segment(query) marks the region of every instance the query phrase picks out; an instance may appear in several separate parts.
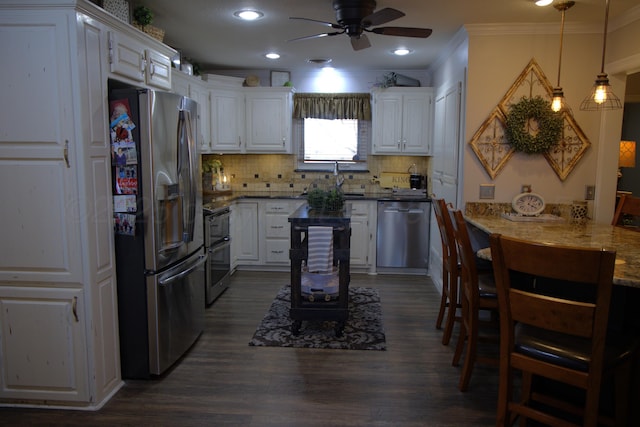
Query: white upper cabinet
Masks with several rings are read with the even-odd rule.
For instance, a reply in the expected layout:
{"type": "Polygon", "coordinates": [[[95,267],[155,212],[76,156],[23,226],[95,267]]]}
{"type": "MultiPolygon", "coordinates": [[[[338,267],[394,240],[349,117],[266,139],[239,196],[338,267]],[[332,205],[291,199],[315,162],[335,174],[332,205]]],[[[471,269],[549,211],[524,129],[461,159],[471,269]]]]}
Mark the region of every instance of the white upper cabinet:
{"type": "Polygon", "coordinates": [[[190,88],[189,97],[196,101],[198,114],[197,121],[197,127],[198,131],[197,140],[201,148],[201,152],[206,153],[210,151],[211,142],[210,121],[210,99],[209,101],[210,92],[206,86],[200,82],[198,78],[194,78],[195,81],[191,84],[190,88]]]}
{"type": "Polygon", "coordinates": [[[246,121],[246,152],[259,153],[291,153],[291,131],[293,96],[293,90],[289,88],[272,87],[258,88],[252,88],[245,89],[246,121]]]}
{"type": "Polygon", "coordinates": [[[394,88],[384,89],[373,91],[373,121],[372,154],[383,155],[431,155],[433,113],[432,111],[433,93],[431,88],[394,88]]]}
{"type": "Polygon", "coordinates": [[[173,68],[171,77],[172,91],[177,94],[188,97],[196,101],[198,107],[197,126],[197,133],[196,138],[202,154],[210,152],[211,143],[210,120],[210,92],[208,87],[199,77],[189,75],[173,68]]]}
{"type": "MultiPolygon", "coordinates": [[[[130,83],[160,89],[171,90],[171,65],[170,56],[172,51],[167,47],[165,52],[148,47],[145,43],[123,33],[119,31],[109,31],[109,55],[110,71],[114,78],[123,78],[130,83]]],[[[136,31],[132,26],[131,31],[136,31]]]]}
{"type": "Polygon", "coordinates": [[[245,116],[244,93],[239,89],[212,87],[210,95],[211,146],[210,151],[218,153],[239,153],[244,151],[244,132],[245,116]]]}

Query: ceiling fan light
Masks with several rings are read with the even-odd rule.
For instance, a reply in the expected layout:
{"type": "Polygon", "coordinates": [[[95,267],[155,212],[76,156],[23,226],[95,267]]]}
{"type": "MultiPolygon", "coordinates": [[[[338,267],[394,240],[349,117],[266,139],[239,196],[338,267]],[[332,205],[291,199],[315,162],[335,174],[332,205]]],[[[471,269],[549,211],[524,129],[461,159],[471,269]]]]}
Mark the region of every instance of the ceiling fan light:
{"type": "Polygon", "coordinates": [[[553,1],[554,0],[537,0],[535,3],[536,6],[546,6],[550,5],[553,1]]]}
{"type": "Polygon", "coordinates": [[[278,59],[282,56],[281,55],[275,52],[270,52],[266,54],[265,53],[265,57],[269,59],[276,60],[274,59],[278,59]]]}
{"type": "Polygon", "coordinates": [[[246,10],[241,10],[234,12],[234,16],[235,16],[243,20],[250,21],[256,20],[264,16],[265,15],[261,12],[255,10],[245,9],[246,10]]]}

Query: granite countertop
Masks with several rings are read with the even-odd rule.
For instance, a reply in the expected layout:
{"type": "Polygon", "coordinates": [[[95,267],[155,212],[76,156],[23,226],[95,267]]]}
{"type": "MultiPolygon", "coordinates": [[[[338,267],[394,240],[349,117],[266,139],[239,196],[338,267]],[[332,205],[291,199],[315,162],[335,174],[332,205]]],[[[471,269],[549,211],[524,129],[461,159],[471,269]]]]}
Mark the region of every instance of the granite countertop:
{"type": "MultiPolygon", "coordinates": [[[[513,237],[544,243],[600,248],[616,249],[616,264],[614,274],[614,284],[632,287],[640,288],[640,232],[625,229],[605,224],[599,224],[588,222],[582,225],[574,225],[570,221],[556,222],[514,222],[497,216],[467,215],[465,217],[469,223],[489,234],[498,233],[513,237]]],[[[490,259],[490,250],[486,248],[479,251],[478,255],[483,258],[490,259]]]]}
{"type": "MultiPolygon", "coordinates": [[[[223,207],[227,206],[234,201],[242,199],[279,199],[306,200],[306,195],[299,192],[279,192],[275,191],[271,192],[234,191],[230,194],[226,193],[217,196],[214,192],[203,195],[203,207],[214,210],[223,207]]],[[[380,200],[403,201],[411,201],[426,202],[431,200],[423,193],[416,193],[416,195],[407,194],[397,195],[390,191],[383,191],[379,192],[365,192],[361,193],[353,192],[345,192],[345,199],[351,201],[358,200],[375,201],[380,200]]]]}

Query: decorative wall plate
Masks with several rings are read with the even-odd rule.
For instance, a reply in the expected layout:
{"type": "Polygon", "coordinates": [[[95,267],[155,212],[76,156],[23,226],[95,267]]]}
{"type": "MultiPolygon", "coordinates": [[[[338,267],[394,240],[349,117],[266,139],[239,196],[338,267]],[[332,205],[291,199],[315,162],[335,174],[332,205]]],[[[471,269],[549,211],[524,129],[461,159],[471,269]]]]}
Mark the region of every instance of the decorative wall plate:
{"type": "Polygon", "coordinates": [[[572,115],[565,113],[563,117],[564,121],[562,136],[558,144],[551,147],[544,155],[550,165],[560,180],[564,181],[583,156],[591,144],[575,121],[572,115]]]}
{"type": "Polygon", "coordinates": [[[472,149],[491,178],[495,178],[515,151],[513,147],[507,142],[504,135],[505,124],[506,118],[499,108],[495,108],[489,117],[478,130],[471,139],[470,144],[472,149]]]}

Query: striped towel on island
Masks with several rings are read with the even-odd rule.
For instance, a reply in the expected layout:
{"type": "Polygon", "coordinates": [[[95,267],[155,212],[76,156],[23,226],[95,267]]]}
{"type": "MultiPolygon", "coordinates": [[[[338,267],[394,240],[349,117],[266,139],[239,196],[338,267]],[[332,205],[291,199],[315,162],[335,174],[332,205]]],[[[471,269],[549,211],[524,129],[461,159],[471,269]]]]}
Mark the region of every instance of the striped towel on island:
{"type": "Polygon", "coordinates": [[[333,264],[333,228],[321,226],[309,226],[307,239],[308,247],[308,255],[307,264],[309,272],[328,274],[332,272],[333,264]]]}

